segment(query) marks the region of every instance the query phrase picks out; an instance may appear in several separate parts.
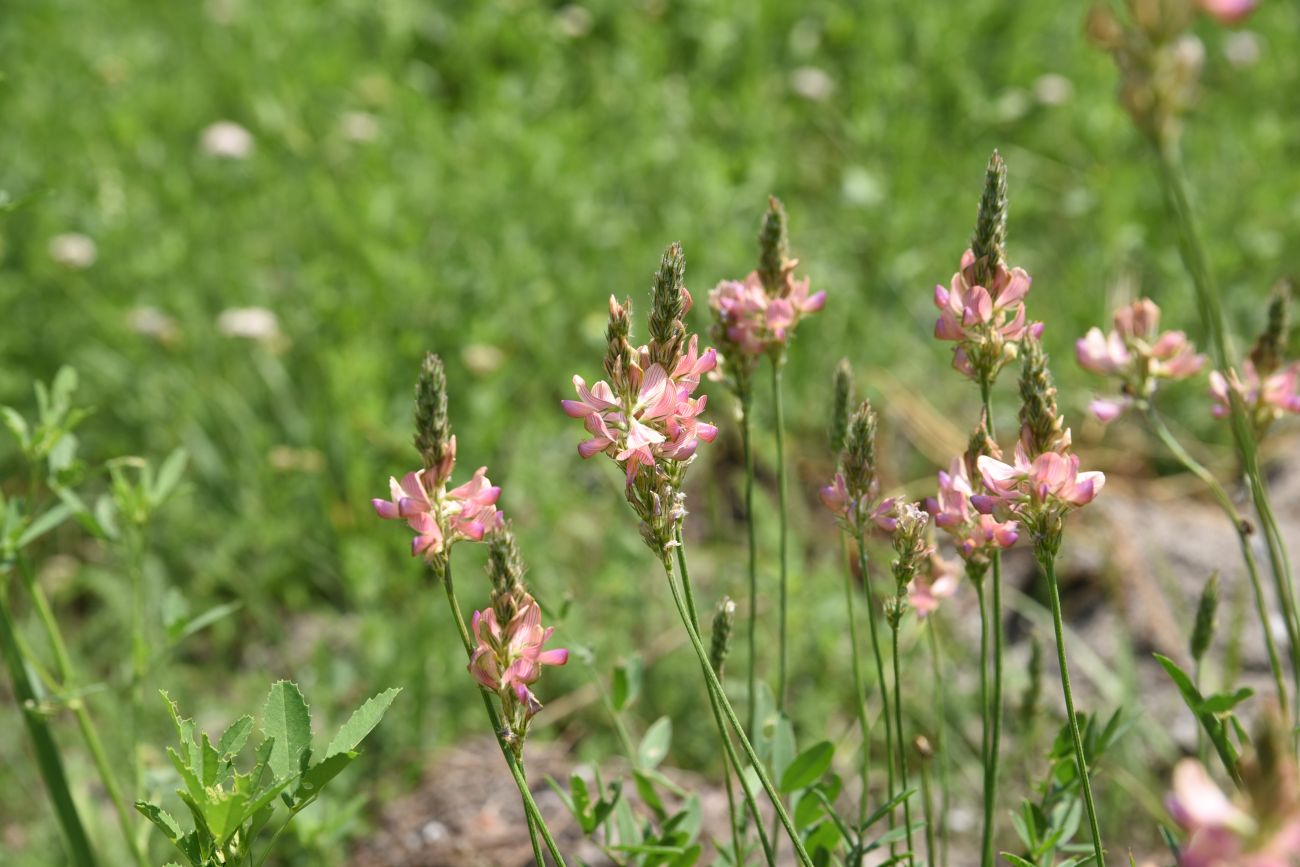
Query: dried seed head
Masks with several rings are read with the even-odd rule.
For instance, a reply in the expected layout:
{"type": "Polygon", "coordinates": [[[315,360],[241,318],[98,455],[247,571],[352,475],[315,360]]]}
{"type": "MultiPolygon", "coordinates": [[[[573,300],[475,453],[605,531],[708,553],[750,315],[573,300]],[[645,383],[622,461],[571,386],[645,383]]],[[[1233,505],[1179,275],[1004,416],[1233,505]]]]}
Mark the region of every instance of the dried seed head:
{"type": "Polygon", "coordinates": [[[780,200],[773,196],[769,196],[768,207],[763,217],[758,237],[760,253],[760,260],[758,274],[768,295],[772,297],[784,294],[783,285],[789,259],[789,248],[787,218],[783,205],[780,200]]]}
{"type": "Polygon", "coordinates": [[[833,400],[830,421],[830,442],[832,454],[838,455],[844,447],[849,421],[849,406],[852,396],[852,369],[847,359],[842,359],[836,367],[833,382],[833,400]]]}
{"type": "Polygon", "coordinates": [[[1204,588],[1199,601],[1194,627],[1190,642],[1190,652],[1195,661],[1200,662],[1203,658],[1214,638],[1219,597],[1219,576],[1217,572],[1211,575],[1204,588]]]}
{"type": "Polygon", "coordinates": [[[710,652],[710,663],[717,674],[721,676],[726,659],[729,653],[731,635],[735,617],[736,605],[729,597],[724,596],[719,602],[713,619],[710,652]]]}
{"type": "Polygon", "coordinates": [[[1251,351],[1250,357],[1259,375],[1264,378],[1281,367],[1290,332],[1289,310],[1293,287],[1289,279],[1283,279],[1275,285],[1269,305],[1267,323],[1251,351]]]}
{"type": "Polygon", "coordinates": [[[974,269],[975,283],[988,287],[997,266],[1005,264],[1005,252],[1008,203],[1006,166],[996,149],[988,162],[984,189],[978,207],[976,227],[971,242],[971,249],[975,258],[974,269]]]}
{"type": "Polygon", "coordinates": [[[415,392],[415,434],[414,443],[422,458],[425,469],[433,475],[435,484],[445,482],[450,472],[455,453],[454,439],[451,435],[447,406],[447,386],[444,366],[438,355],[428,352],[423,361],[415,392]]]}
{"type": "Polygon", "coordinates": [[[631,344],[629,339],[631,328],[630,300],[626,300],[621,304],[611,295],[609,299],[609,319],[606,332],[607,348],[604,360],[604,369],[613,388],[619,393],[626,391],[627,385],[627,372],[632,362],[631,344]]]}
{"type": "Polygon", "coordinates": [[[876,476],[876,448],[877,418],[869,402],[864,400],[849,419],[845,440],[842,468],[849,493],[855,500],[870,492],[874,484],[876,476]]]}
{"type": "Polygon", "coordinates": [[[1029,337],[1022,344],[1022,370],[1020,382],[1021,407],[1020,414],[1022,441],[1031,459],[1049,451],[1062,451],[1070,445],[1070,431],[1066,429],[1056,401],[1057,390],[1054,385],[1048,364],[1049,360],[1039,340],[1029,337]]]}
{"type": "Polygon", "coordinates": [[[652,287],[652,306],[648,324],[651,338],[649,349],[652,363],[660,363],[670,374],[680,358],[685,339],[686,330],[683,319],[686,309],[687,298],[684,282],[685,261],[680,243],[674,242],[665,250],[652,287]]]}

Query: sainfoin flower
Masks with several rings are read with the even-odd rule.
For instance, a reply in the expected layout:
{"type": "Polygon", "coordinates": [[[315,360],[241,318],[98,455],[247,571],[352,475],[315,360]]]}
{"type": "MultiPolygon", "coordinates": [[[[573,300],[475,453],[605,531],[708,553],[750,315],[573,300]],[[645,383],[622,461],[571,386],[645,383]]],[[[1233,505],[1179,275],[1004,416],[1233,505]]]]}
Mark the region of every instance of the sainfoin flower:
{"type": "Polygon", "coordinates": [[[1186,843],[1179,849],[1179,867],[1294,867],[1296,855],[1300,850],[1300,817],[1285,804],[1262,805],[1283,814],[1262,823],[1233,803],[1217,786],[1200,763],[1193,759],[1182,759],[1174,768],[1172,790],[1165,801],[1170,814],[1187,835],[1186,843]]]}
{"type": "Polygon", "coordinates": [[[837,472],[830,484],[821,488],[819,494],[822,503],[838,518],[844,522],[852,529],[855,525],[859,514],[886,532],[893,532],[898,527],[895,512],[899,501],[895,498],[878,499],[878,483],[873,481],[868,490],[855,497],[850,493],[844,472],[837,472]]]}
{"type": "Polygon", "coordinates": [[[637,358],[625,373],[629,386],[628,394],[619,396],[605,380],[588,387],[582,376],[574,375],[573,381],[579,400],[562,400],[564,411],[571,417],[583,420],[590,437],[578,445],[579,454],[586,459],[600,453],[607,454],[624,467],[628,485],[632,483],[643,466],[652,470],[663,460],[684,461],[692,457],[700,442],[713,442],[718,428],[699,419],[707,402],[707,396],[693,397],[702,376],[716,367],[716,353],[710,348],[701,353],[698,347],[698,336],[692,335],[686,352],[674,366],[671,376],[660,364],[650,364],[647,347],[637,349],[637,358]]]}
{"type": "Polygon", "coordinates": [[[959,457],[952,461],[947,471],[938,471],[938,495],[925,501],[926,510],[932,515],[935,525],[953,536],[957,552],[966,561],[985,556],[993,550],[1011,547],[1019,538],[1018,525],[1015,520],[998,521],[993,515],[980,513],[972,503],[972,497],[977,496],[969,478],[964,460],[959,457]]]}
{"type": "Polygon", "coordinates": [[[1027,335],[1040,335],[1043,328],[1042,323],[1027,323],[1024,301],[1033,281],[1022,268],[1008,269],[1001,264],[995,265],[989,287],[976,283],[975,254],[968,249],[962,257],[959,270],[952,276],[948,287],[935,285],[934,302],[940,313],[934,332],[936,338],[955,342],[953,367],[970,378],[993,374],[1015,354],[1015,346],[1027,335]]]}
{"type": "Polygon", "coordinates": [[[1094,327],[1076,342],[1076,356],[1080,365],[1092,372],[1117,379],[1121,385],[1121,395],[1095,399],[1090,407],[1094,415],[1103,422],[1111,421],[1139,401],[1145,401],[1153,394],[1159,380],[1181,380],[1194,375],[1202,369],[1207,359],[1197,353],[1191,342],[1182,331],[1159,332],[1160,309],[1149,299],[1141,299],[1118,310],[1113,316],[1114,328],[1108,334],[1094,327]]]}
{"type": "MultiPolygon", "coordinates": [[[[501,525],[504,516],[494,507],[500,495],[500,488],[492,485],[486,476],[486,467],[480,467],[469,482],[447,491],[444,483],[434,487],[431,476],[425,469],[409,473],[400,480],[390,478],[390,501],[378,498],[371,501],[380,518],[392,520],[405,520],[416,535],[412,542],[412,556],[421,556],[430,561],[442,554],[457,540],[481,541],[486,532],[501,525]]],[[[454,455],[454,439],[451,454],[454,455]]]]}
{"type": "Polygon", "coordinates": [[[786,344],[801,318],[823,309],[827,294],[823,291],[810,294],[810,283],[807,278],[796,279],[788,275],[779,293],[769,297],[756,270],[747,275],[743,281],[723,280],[710,292],[709,301],[710,308],[728,345],[729,353],[756,357],[786,344]]]}
{"type": "Polygon", "coordinates": [[[1261,426],[1266,426],[1286,413],[1300,413],[1300,362],[1294,362],[1278,369],[1261,380],[1253,361],[1248,358],[1243,362],[1241,376],[1230,370],[1227,376],[1216,370],[1210,373],[1210,393],[1214,400],[1213,415],[1217,418],[1227,417],[1231,411],[1229,389],[1237,391],[1247,409],[1261,426]]]}
{"type": "Polygon", "coordinates": [[[1258,4],[1258,0],[1199,0],[1199,5],[1204,12],[1217,20],[1221,24],[1229,25],[1241,22],[1253,12],[1258,4]]]}
{"type": "Polygon", "coordinates": [[[542,628],[540,607],[532,597],[524,594],[516,613],[508,623],[502,627],[492,607],[474,613],[472,622],[476,645],[467,669],[477,682],[500,695],[507,710],[516,709],[523,714],[523,722],[538,712],[542,706],[529,688],[540,678],[543,666],[563,666],[569,657],[566,649],[544,649],[554,632],[554,627],[542,628]]]}
{"type": "Polygon", "coordinates": [[[1016,447],[1013,463],[1009,464],[987,455],[979,456],[977,463],[987,493],[971,496],[971,503],[983,514],[991,514],[999,503],[1017,512],[1028,506],[1058,505],[1067,509],[1080,507],[1092,501],[1105,484],[1105,475],[1099,471],[1080,472],[1078,455],[1047,451],[1030,460],[1021,441],[1016,447]]]}
{"type": "Polygon", "coordinates": [[[958,589],[960,572],[950,562],[933,553],[930,557],[930,567],[926,573],[918,573],[907,585],[908,602],[922,619],[938,610],[941,601],[954,595],[958,589]]]}

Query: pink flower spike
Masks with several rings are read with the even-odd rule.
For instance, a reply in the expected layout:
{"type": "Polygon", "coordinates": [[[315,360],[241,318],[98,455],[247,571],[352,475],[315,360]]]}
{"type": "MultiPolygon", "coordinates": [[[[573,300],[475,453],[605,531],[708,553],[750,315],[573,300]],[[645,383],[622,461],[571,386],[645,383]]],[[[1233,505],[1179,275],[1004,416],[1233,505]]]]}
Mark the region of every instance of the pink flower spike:
{"type": "Polygon", "coordinates": [[[1257,0],[1199,0],[1199,4],[1203,11],[1224,25],[1232,25],[1242,22],[1255,10],[1258,4],[1257,0]]]}

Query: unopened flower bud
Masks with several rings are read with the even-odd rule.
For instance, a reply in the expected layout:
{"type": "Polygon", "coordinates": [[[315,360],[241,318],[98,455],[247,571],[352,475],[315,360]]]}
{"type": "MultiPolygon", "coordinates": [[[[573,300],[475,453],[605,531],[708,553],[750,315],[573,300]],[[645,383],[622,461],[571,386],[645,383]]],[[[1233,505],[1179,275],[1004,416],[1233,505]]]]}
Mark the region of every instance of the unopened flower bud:
{"type": "Polygon", "coordinates": [[[984,189],[979,203],[976,226],[971,243],[971,251],[974,257],[973,272],[975,285],[988,287],[992,285],[992,278],[997,266],[1005,264],[1005,252],[1008,204],[1006,166],[996,149],[988,162],[984,189]]]}
{"type": "Polygon", "coordinates": [[[433,353],[427,353],[423,362],[416,387],[415,404],[415,424],[416,430],[414,443],[422,458],[426,472],[430,474],[434,485],[440,485],[450,476],[455,457],[455,440],[451,434],[447,406],[447,386],[444,366],[439,356],[433,353]]]}
{"type": "Polygon", "coordinates": [[[710,663],[716,673],[721,676],[726,659],[729,653],[731,635],[735,617],[736,605],[729,597],[725,596],[719,602],[713,619],[710,652],[710,663]]]}
{"type": "Polygon", "coordinates": [[[1282,279],[1274,288],[1268,310],[1267,322],[1264,330],[1258,337],[1250,355],[1256,371],[1261,376],[1266,377],[1276,371],[1281,365],[1290,330],[1289,311],[1292,292],[1292,285],[1290,279],[1282,279]]]}
{"type": "Polygon", "coordinates": [[[1216,621],[1219,596],[1219,577],[1217,571],[1210,576],[1200,597],[1190,644],[1190,652],[1194,660],[1199,663],[1203,658],[1213,640],[1217,625],[1216,621]]]}
{"type": "Polygon", "coordinates": [[[845,439],[843,469],[849,495],[855,500],[870,492],[876,478],[876,443],[877,423],[876,416],[869,402],[864,400],[849,420],[845,439]]]}
{"type": "Polygon", "coordinates": [[[665,250],[652,287],[652,307],[648,323],[651,340],[649,347],[651,362],[661,364],[666,371],[672,371],[680,358],[686,332],[683,320],[688,296],[684,284],[685,260],[680,243],[675,242],[665,250]]]}
{"type": "Polygon", "coordinates": [[[775,297],[784,294],[782,285],[789,259],[789,250],[787,217],[781,200],[769,195],[768,208],[764,215],[759,232],[760,263],[758,273],[765,290],[769,297],[775,297]]]}
{"type": "Polygon", "coordinates": [[[618,394],[626,391],[628,384],[627,372],[632,362],[631,346],[629,339],[631,328],[630,300],[625,300],[621,305],[612,294],[609,299],[609,319],[606,332],[607,348],[603,364],[611,385],[618,394]]]}
{"type": "Polygon", "coordinates": [[[849,421],[849,406],[852,396],[852,371],[848,359],[841,359],[834,372],[832,407],[830,421],[830,442],[832,454],[838,455],[844,447],[849,421]]]}

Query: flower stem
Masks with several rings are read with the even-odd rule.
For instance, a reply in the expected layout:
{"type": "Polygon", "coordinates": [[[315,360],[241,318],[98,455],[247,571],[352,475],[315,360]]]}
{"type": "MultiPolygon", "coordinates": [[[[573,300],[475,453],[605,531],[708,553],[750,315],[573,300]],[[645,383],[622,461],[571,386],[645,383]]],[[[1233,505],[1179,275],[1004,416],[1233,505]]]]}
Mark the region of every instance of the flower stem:
{"type": "MultiPolygon", "coordinates": [[[[938,636],[939,614],[935,613],[931,615],[927,624],[928,639],[931,656],[932,672],[936,693],[937,718],[934,749],[939,765],[940,798],[939,807],[939,829],[942,863],[946,865],[948,849],[948,824],[947,820],[950,797],[949,761],[947,751],[947,689],[942,675],[941,652],[938,636]]],[[[939,867],[940,862],[936,862],[931,854],[930,867],[939,867]]]]}
{"type": "MultiPolygon", "coordinates": [[[[113,805],[126,846],[137,864],[146,867],[148,863],[136,837],[134,815],[128,807],[84,698],[78,697],[67,702],[94,762],[102,784],[113,805]]],[[[21,577],[30,596],[54,656],[55,673],[59,684],[59,692],[66,693],[75,688],[77,680],[69,652],[56,618],[44,590],[36,580],[26,556],[19,556],[17,560],[21,577]]]]}
{"type": "Polygon", "coordinates": [[[859,658],[859,643],[854,608],[852,571],[846,568],[844,572],[844,584],[846,607],[849,627],[850,653],[854,686],[854,701],[862,739],[862,752],[860,773],[861,779],[861,791],[858,823],[860,827],[865,822],[870,791],[869,782],[871,755],[870,732],[866,708],[866,695],[861,673],[859,658]]]}
{"type": "Polygon", "coordinates": [[[745,474],[744,508],[748,547],[748,587],[749,595],[748,618],[748,660],[747,731],[751,739],[756,738],[757,650],[756,630],[757,626],[757,545],[754,503],[755,466],[751,438],[752,393],[747,389],[741,396],[741,427],[745,474]]]}
{"type": "Polygon", "coordinates": [[[747,759],[756,772],[781,824],[792,841],[801,865],[812,867],[812,862],[768,772],[758,757],[708,660],[708,653],[693,623],[677,580],[671,557],[665,557],[662,562],[674,602],[705,676],[707,686],[716,699],[728,723],[735,732],[747,759]]]}
{"type": "MultiPolygon", "coordinates": [[[[894,683],[894,698],[893,705],[896,729],[896,742],[898,755],[900,787],[906,792],[909,774],[906,754],[906,742],[904,736],[902,722],[902,703],[899,640],[899,625],[895,623],[892,627],[892,648],[894,683]]],[[[914,847],[910,814],[910,797],[903,798],[904,825],[909,853],[908,858],[909,863],[914,863],[914,847]]]]}
{"type": "Polygon", "coordinates": [[[51,800],[73,864],[77,867],[93,867],[97,863],[71,794],[60,755],[46,720],[37,706],[35,693],[22,660],[15,638],[16,632],[4,593],[0,587],[0,650],[3,654],[10,672],[16,701],[32,742],[37,764],[51,800]]]}
{"type": "MultiPolygon", "coordinates": [[[[994,863],[995,812],[999,779],[1001,727],[1003,714],[1003,645],[1004,639],[1001,594],[1002,587],[1001,552],[996,549],[990,555],[992,584],[991,607],[984,627],[992,631],[992,658],[993,672],[992,691],[988,699],[986,722],[988,727],[984,771],[984,808],[981,863],[984,867],[991,867],[994,863]]],[[[991,382],[987,379],[980,379],[981,396],[989,437],[996,438],[991,399],[991,382]]]]}
{"type": "Polygon", "coordinates": [[[932,792],[931,776],[927,760],[922,759],[920,763],[920,770],[922,805],[925,822],[926,853],[926,861],[927,867],[937,867],[938,863],[936,859],[935,813],[932,792]]]}
{"type": "MultiPolygon", "coordinates": [[[[543,857],[539,842],[536,824],[532,816],[526,816],[529,836],[534,859],[537,865],[544,865],[545,861],[543,857]]],[[[518,761],[518,767],[520,775],[525,781],[525,786],[527,778],[525,766],[521,756],[518,761]]]]}
{"type": "Polygon", "coordinates": [[[995,796],[987,784],[987,775],[990,764],[991,708],[989,696],[989,619],[988,606],[984,588],[985,575],[981,574],[973,583],[977,596],[980,625],[979,667],[980,671],[980,700],[982,719],[981,765],[984,772],[983,803],[983,820],[981,844],[981,866],[986,867],[993,865],[992,842],[993,833],[992,824],[995,796]]]}
{"type": "MultiPolygon", "coordinates": [[[[564,860],[530,790],[520,762],[514,751],[505,739],[500,718],[488,692],[480,688],[479,692],[499,747],[515,781],[522,800],[531,835],[536,831],[540,833],[552,858],[558,867],[567,867],[564,860]]],[[[455,593],[450,564],[445,560],[441,568],[435,570],[444,586],[450,608],[467,656],[472,657],[474,646],[455,593]]]]}
{"type": "MultiPolygon", "coordinates": [[[[1165,197],[1178,228],[1180,253],[1192,280],[1203,325],[1209,337],[1211,351],[1216,367],[1226,374],[1232,362],[1226,322],[1218,290],[1210,271],[1203,241],[1197,229],[1175,144],[1153,141],[1165,197]]],[[[1271,570],[1293,648],[1293,658],[1297,658],[1295,634],[1300,633],[1300,621],[1288,557],[1272,509],[1259,465],[1257,438],[1241,395],[1236,389],[1229,388],[1230,417],[1234,440],[1255,508],[1260,519],[1269,554],[1271,570]]],[[[1293,695],[1293,716],[1300,716],[1300,680],[1293,695]]]]}
{"type": "Polygon", "coordinates": [[[779,525],[779,660],[777,702],[778,711],[784,712],[786,703],[788,652],[788,549],[787,474],[784,440],[784,418],[782,388],[782,359],[774,358],[772,364],[772,382],[775,422],[779,525]]]}
{"type": "MultiPolygon", "coordinates": [[[[1146,415],[1154,433],[1181,464],[1201,480],[1232,524],[1237,535],[1242,555],[1251,584],[1280,706],[1284,708],[1289,707],[1282,665],[1270,625],[1266,602],[1255,556],[1249,538],[1249,525],[1237,509],[1231,498],[1211,472],[1194,458],[1176,438],[1153,407],[1148,407],[1146,415]]],[[[1292,671],[1300,691],[1300,645],[1291,618],[1284,618],[1290,646],[1292,671]]]]}
{"type": "MultiPolygon", "coordinates": [[[[742,765],[733,745],[717,698],[709,688],[710,705],[725,751],[724,771],[727,775],[727,789],[729,809],[737,858],[740,858],[741,837],[739,829],[739,819],[732,798],[728,768],[734,766],[748,807],[750,811],[769,866],[775,867],[776,860],[772,846],[763,830],[761,814],[742,772],[742,765]]],[[[698,632],[699,617],[694,598],[694,593],[684,553],[684,541],[679,527],[676,532],[676,555],[687,611],[693,628],[698,632]]],[[[711,670],[707,660],[704,665],[711,670]]]]}
{"type": "MultiPolygon", "coordinates": [[[[887,767],[887,801],[892,801],[897,791],[894,778],[893,747],[892,729],[890,723],[888,689],[878,634],[875,602],[868,569],[865,526],[860,521],[856,529],[856,540],[858,547],[858,563],[867,599],[869,629],[882,707],[882,716],[885,721],[887,767]]],[[[892,808],[888,811],[888,822],[890,830],[895,827],[895,814],[892,808]]]]}
{"type": "Polygon", "coordinates": [[[1075,757],[1076,767],[1083,794],[1091,832],[1096,866],[1105,867],[1104,853],[1081,735],[1072,695],[1064,637],[1059,586],[1055,570],[1055,556],[1040,545],[1035,552],[1048,584],[1062,688],[1075,757]]]}

